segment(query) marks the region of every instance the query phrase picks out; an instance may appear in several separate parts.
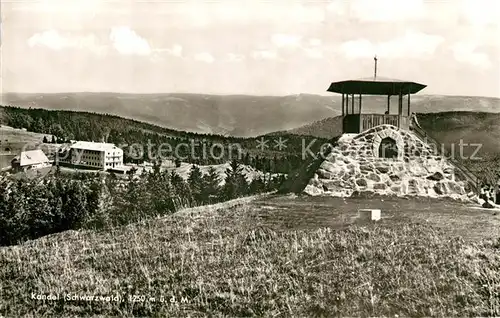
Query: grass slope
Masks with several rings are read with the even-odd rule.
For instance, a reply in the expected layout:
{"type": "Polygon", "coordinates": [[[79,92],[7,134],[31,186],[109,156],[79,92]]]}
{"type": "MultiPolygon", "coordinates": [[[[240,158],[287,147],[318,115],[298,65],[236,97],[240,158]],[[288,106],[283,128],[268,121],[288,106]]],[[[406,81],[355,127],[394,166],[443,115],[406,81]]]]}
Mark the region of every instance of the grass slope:
{"type": "Polygon", "coordinates": [[[326,118],[316,122],[312,123],[287,131],[289,133],[300,135],[307,135],[316,137],[327,138],[331,138],[342,135],[342,119],[341,115],[336,117],[332,117],[326,118]]]}
{"type": "MultiPolygon", "coordinates": [[[[500,316],[500,240],[470,241],[455,237],[446,229],[412,220],[401,223],[388,219],[376,224],[356,224],[340,230],[322,227],[268,228],[268,221],[255,211],[257,207],[264,207],[262,202],[253,203],[246,199],[211,207],[197,208],[169,217],[117,229],[110,232],[68,232],[50,236],[15,247],[0,248],[0,313],[8,317],[28,315],[39,316],[50,315],[70,317],[91,314],[121,316],[204,316],[208,315],[285,317],[295,316],[500,316]],[[65,300],[65,296],[117,296],[117,300],[65,300]],[[31,297],[51,294],[61,296],[59,300],[36,300],[31,297]]],[[[299,220],[315,219],[313,207],[319,202],[304,202],[288,197],[276,197],[274,206],[294,200],[295,211],[303,210],[299,220]]],[[[437,215],[445,205],[433,202],[437,215]]],[[[271,198],[260,198],[269,203],[271,198]]]]}
{"type": "MultiPolygon", "coordinates": [[[[325,96],[306,94],[283,96],[258,96],[230,95],[224,96],[196,94],[128,94],[106,93],[79,93],[33,94],[7,93],[2,95],[3,104],[24,107],[86,111],[112,114],[175,129],[204,133],[225,134],[244,137],[261,135],[276,131],[287,130],[340,114],[341,98],[336,94],[325,96]]],[[[500,112],[500,99],[482,97],[414,95],[412,99],[412,110],[419,113],[461,110],[500,112]]],[[[386,107],[386,97],[366,96],[363,99],[363,111],[378,112],[386,107]]],[[[393,109],[397,104],[396,99],[392,101],[393,109]]]]}

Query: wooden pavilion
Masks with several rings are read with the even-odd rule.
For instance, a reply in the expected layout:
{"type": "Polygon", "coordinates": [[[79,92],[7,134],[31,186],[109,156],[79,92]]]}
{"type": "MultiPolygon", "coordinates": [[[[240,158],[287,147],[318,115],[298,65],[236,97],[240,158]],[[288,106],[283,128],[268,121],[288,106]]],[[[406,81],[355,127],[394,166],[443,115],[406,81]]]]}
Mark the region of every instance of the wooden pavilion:
{"type": "Polygon", "coordinates": [[[410,125],[410,95],[419,92],[427,86],[425,85],[413,82],[383,78],[377,78],[377,59],[375,56],[375,72],[373,78],[367,78],[355,80],[349,80],[331,83],[327,91],[342,94],[342,103],[343,133],[358,133],[382,124],[388,124],[393,125],[399,128],[408,130],[410,125]],[[387,108],[384,114],[362,113],[362,95],[383,95],[387,96],[387,108]],[[398,109],[397,113],[391,113],[390,102],[391,96],[398,96],[398,109]],[[403,108],[403,96],[408,95],[406,112],[403,108]],[[359,104],[355,106],[355,95],[359,95],[359,104]],[[348,102],[351,98],[351,103],[348,102]]]}

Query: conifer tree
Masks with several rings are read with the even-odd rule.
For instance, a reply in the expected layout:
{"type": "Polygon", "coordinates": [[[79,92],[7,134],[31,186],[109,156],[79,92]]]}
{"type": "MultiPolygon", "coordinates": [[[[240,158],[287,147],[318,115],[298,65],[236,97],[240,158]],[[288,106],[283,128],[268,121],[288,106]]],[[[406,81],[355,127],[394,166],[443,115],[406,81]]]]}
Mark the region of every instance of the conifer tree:
{"type": "Polygon", "coordinates": [[[248,184],[242,172],[242,168],[240,164],[236,160],[232,160],[230,166],[226,171],[226,177],[224,186],[223,191],[224,199],[228,200],[232,199],[248,194],[248,184]]]}
{"type": "Polygon", "coordinates": [[[264,191],[265,187],[264,181],[263,181],[262,177],[255,177],[250,184],[250,193],[254,194],[256,193],[260,193],[264,191]]]}
{"type": "Polygon", "coordinates": [[[188,184],[194,199],[197,203],[197,204],[201,204],[203,200],[202,192],[203,184],[203,175],[200,169],[197,165],[192,165],[189,175],[188,180],[188,184]]]}
{"type": "Polygon", "coordinates": [[[191,194],[188,186],[182,177],[174,170],[173,170],[170,176],[170,182],[172,187],[171,196],[175,211],[182,207],[186,206],[191,200],[191,194]]]}
{"type": "Polygon", "coordinates": [[[174,163],[175,163],[175,167],[178,168],[181,166],[181,160],[179,158],[175,158],[174,163]]]}
{"type": "Polygon", "coordinates": [[[210,203],[216,200],[220,193],[220,185],[221,179],[217,172],[215,168],[211,166],[208,170],[207,174],[203,176],[203,182],[202,195],[204,199],[210,203]]]}
{"type": "Polygon", "coordinates": [[[148,179],[148,185],[147,187],[150,191],[154,209],[155,209],[157,215],[164,215],[174,212],[171,200],[171,189],[172,187],[169,178],[169,172],[157,170],[151,174],[148,179]]]}

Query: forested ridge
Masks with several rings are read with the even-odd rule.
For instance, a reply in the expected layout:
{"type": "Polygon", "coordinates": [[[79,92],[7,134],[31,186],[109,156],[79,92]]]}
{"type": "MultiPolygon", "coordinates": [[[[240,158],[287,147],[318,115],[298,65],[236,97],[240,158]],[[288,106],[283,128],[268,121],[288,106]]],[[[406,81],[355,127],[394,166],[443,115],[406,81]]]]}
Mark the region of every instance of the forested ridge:
{"type": "Polygon", "coordinates": [[[71,140],[104,141],[113,143],[124,148],[124,162],[135,162],[150,161],[166,154],[159,152],[159,145],[170,145],[164,148],[175,149],[171,159],[180,158],[185,162],[206,165],[220,164],[235,159],[242,163],[263,171],[275,173],[287,173],[301,166],[304,161],[311,160],[306,156],[311,153],[317,153],[327,139],[289,134],[283,134],[279,136],[264,136],[252,138],[242,138],[218,135],[201,134],[174,130],[112,115],[85,112],[67,111],[12,107],[2,107],[1,123],[17,128],[25,128],[29,131],[56,135],[58,143],[63,143],[71,140]],[[278,146],[279,138],[285,142],[283,147],[278,146]],[[261,142],[265,140],[264,149],[261,142]]]}

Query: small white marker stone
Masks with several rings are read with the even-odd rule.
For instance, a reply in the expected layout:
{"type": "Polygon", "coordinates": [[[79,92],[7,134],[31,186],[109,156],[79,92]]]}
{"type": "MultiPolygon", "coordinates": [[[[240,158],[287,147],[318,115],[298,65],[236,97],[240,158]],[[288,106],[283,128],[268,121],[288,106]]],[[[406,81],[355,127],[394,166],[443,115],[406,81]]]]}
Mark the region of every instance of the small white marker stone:
{"type": "Polygon", "coordinates": [[[379,209],[359,209],[358,212],[358,217],[364,220],[368,220],[377,221],[381,219],[381,210],[379,209]]]}

